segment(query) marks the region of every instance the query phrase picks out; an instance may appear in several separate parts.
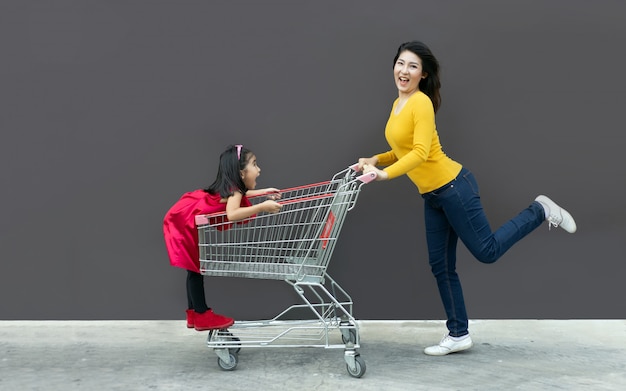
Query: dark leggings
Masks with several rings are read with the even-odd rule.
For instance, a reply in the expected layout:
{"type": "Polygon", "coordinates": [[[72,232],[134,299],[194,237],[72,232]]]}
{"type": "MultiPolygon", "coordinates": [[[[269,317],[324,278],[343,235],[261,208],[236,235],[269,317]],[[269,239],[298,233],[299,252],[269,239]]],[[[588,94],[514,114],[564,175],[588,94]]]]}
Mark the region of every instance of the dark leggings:
{"type": "Polygon", "coordinates": [[[198,313],[202,313],[208,310],[208,305],[207,307],[205,296],[203,275],[192,271],[188,270],[186,282],[187,295],[188,301],[188,308],[194,310],[198,313]]]}

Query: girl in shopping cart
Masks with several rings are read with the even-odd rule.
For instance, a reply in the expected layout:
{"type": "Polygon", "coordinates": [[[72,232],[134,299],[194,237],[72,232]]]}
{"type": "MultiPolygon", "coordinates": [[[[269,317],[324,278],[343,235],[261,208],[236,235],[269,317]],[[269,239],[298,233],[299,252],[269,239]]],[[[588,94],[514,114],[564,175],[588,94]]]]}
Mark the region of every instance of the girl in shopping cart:
{"type": "Polygon", "coordinates": [[[213,312],[206,304],[203,277],[200,272],[198,241],[198,234],[195,222],[195,215],[225,212],[229,221],[242,220],[261,212],[277,213],[282,205],[274,200],[281,198],[278,188],[268,188],[255,190],[257,178],[261,170],[253,153],[241,145],[234,145],[227,148],[221,155],[216,180],[207,188],[185,193],[166,213],[163,223],[163,233],[171,265],[187,270],[186,284],[188,305],[187,314],[187,328],[194,328],[199,331],[226,328],[235,323],[233,319],[213,312]],[[267,194],[268,199],[253,206],[247,198],[260,194],[267,194]]]}
{"type": "Polygon", "coordinates": [[[479,261],[485,263],[494,263],[512,246],[547,220],[550,227],[560,227],[571,233],[576,231],[575,221],[569,213],[544,195],[540,195],[526,208],[493,233],[481,204],[477,182],[469,170],[443,152],[435,125],[435,115],[441,103],[440,94],[439,64],[428,47],[420,41],[406,42],[400,46],[394,59],[393,74],[398,93],[386,126],[385,135],[391,147],[389,151],[366,158],[359,159],[359,168],[366,172],[376,172],[378,180],[392,179],[406,174],[416,186],[424,201],[424,212],[429,260],[447,316],[448,332],[439,344],[425,348],[425,353],[429,355],[443,355],[471,348],[473,344],[468,332],[468,319],[459,277],[456,272],[456,246],[459,238],[479,261]],[[376,165],[386,166],[382,171],[376,165]]]}

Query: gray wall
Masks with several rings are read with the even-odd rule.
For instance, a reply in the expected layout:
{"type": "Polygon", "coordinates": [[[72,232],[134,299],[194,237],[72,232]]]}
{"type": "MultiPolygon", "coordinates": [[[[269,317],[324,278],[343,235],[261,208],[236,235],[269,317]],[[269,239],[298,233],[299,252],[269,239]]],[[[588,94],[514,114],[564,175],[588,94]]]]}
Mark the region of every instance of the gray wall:
{"type": "MultiPolygon", "coordinates": [[[[544,192],[568,208],[576,218],[580,231],[573,235],[543,226],[513,248],[496,265],[479,264],[459,245],[459,267],[471,318],[625,318],[626,232],[624,146],[624,110],[626,106],[625,3],[607,0],[441,1],[151,1],[38,1],[8,0],[0,2],[0,144],[1,206],[0,319],[181,319],[186,305],[183,270],[170,267],[161,236],[162,215],[183,192],[205,186],[215,178],[219,153],[230,143],[243,143],[257,154],[262,170],[259,186],[287,187],[323,180],[362,157],[387,149],[382,131],[396,92],[392,79],[392,59],[399,43],[417,38],[428,43],[442,63],[443,103],[437,123],[446,152],[473,170],[480,182],[485,209],[495,229],[544,192]]],[[[346,221],[328,272],[354,297],[356,317],[363,319],[442,319],[444,315],[427,262],[421,198],[407,178],[367,185],[346,221]]],[[[241,320],[269,316],[295,300],[290,288],[280,281],[206,278],[210,306],[241,320]]]]}

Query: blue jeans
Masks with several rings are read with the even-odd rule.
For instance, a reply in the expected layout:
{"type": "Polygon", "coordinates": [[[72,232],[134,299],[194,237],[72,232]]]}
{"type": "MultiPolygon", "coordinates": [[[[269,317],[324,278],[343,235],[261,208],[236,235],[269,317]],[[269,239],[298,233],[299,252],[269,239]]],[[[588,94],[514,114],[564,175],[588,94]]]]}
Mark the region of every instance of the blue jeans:
{"type": "Polygon", "coordinates": [[[468,334],[468,318],[465,306],[461,284],[456,269],[456,247],[459,238],[476,259],[484,263],[492,263],[496,261],[517,242],[542,224],[545,219],[544,208],[536,201],[494,232],[492,231],[481,204],[478,185],[472,173],[464,167],[455,179],[438,189],[421,195],[424,199],[424,215],[430,266],[437,282],[439,291],[447,316],[447,327],[451,336],[462,336],[468,334]]]}

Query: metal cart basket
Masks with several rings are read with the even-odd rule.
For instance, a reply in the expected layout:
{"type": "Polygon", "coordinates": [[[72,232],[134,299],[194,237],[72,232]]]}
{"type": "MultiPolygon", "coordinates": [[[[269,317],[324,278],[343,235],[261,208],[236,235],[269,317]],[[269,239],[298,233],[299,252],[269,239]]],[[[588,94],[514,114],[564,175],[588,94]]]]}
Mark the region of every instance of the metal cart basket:
{"type": "MultiPolygon", "coordinates": [[[[359,327],[353,315],[353,300],[326,272],[334,248],[347,213],[355,206],[361,187],[376,178],[374,173],[356,175],[356,164],[336,174],[328,181],[281,190],[281,211],[275,214],[263,213],[241,221],[229,222],[223,213],[196,216],[199,237],[200,269],[202,275],[215,276],[282,280],[291,285],[304,303],[290,306],[272,319],[249,321],[236,321],[230,330],[210,330],[206,344],[218,355],[218,365],[224,370],[236,369],[240,349],[247,347],[318,347],[343,349],[348,373],[354,377],[361,377],[365,372],[365,363],[357,351],[360,346],[359,327]]],[[[252,203],[264,201],[264,196],[251,198],[252,203]]]]}

